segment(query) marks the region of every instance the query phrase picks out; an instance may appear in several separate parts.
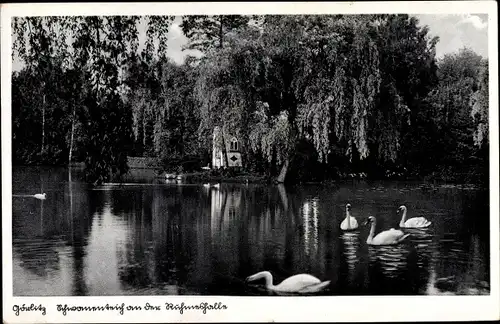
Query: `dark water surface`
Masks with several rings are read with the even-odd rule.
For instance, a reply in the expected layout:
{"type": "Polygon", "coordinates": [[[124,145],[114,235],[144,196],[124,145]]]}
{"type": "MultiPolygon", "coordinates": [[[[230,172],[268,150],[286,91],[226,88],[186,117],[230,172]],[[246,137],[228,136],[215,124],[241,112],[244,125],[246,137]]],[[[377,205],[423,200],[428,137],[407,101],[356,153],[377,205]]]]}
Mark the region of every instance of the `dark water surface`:
{"type": "Polygon", "coordinates": [[[309,273],[323,280],[331,280],[331,285],[323,294],[338,295],[489,294],[489,192],[472,186],[395,182],[348,181],[332,186],[286,187],[221,183],[220,188],[207,188],[200,184],[178,183],[138,176],[128,179],[125,186],[109,185],[90,190],[82,181],[81,171],[75,170],[19,167],[13,169],[13,291],[15,296],[92,295],[167,295],[171,294],[232,295],[271,295],[261,287],[245,285],[244,278],[259,271],[268,270],[273,274],[275,284],[294,274],[309,273]],[[397,207],[402,204],[408,206],[408,217],[424,216],[434,223],[429,230],[414,230],[406,243],[397,246],[373,247],[366,244],[369,228],[362,226],[358,232],[344,233],[338,228],[345,215],[346,202],[352,203],[352,213],[360,223],[369,215],[377,216],[377,232],[398,226],[397,207]],[[22,196],[45,192],[48,198],[44,201],[22,196]]]}

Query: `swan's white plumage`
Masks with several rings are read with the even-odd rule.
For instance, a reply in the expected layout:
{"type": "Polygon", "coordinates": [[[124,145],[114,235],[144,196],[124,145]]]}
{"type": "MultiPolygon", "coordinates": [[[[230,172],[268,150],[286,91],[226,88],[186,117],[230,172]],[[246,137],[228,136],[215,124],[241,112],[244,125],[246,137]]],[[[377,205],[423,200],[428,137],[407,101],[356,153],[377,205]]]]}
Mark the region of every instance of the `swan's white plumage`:
{"type": "Polygon", "coordinates": [[[355,218],[351,216],[349,221],[346,217],[342,222],[340,226],[342,230],[357,229],[358,227],[358,223],[356,219],[355,218]],[[350,228],[349,226],[350,224],[350,228]]]}
{"type": "Polygon", "coordinates": [[[348,203],[345,208],[346,208],[346,217],[341,223],[340,228],[343,230],[353,230],[358,228],[358,223],[356,219],[350,215],[350,211],[351,205],[348,203]]]}
{"type": "Polygon", "coordinates": [[[407,227],[418,228],[427,227],[431,225],[432,223],[425,218],[423,217],[414,217],[416,218],[411,218],[407,220],[406,221],[402,227],[407,227]]]}
{"type": "Polygon", "coordinates": [[[32,196],[37,199],[44,200],[46,199],[46,194],[44,193],[42,194],[36,194],[32,196]]]}
{"type": "Polygon", "coordinates": [[[307,274],[299,274],[290,277],[282,281],[279,285],[275,286],[275,290],[286,292],[292,292],[301,290],[309,286],[314,285],[321,283],[321,280],[311,275],[307,274]]]}
{"type": "Polygon", "coordinates": [[[400,227],[403,228],[424,228],[430,226],[432,223],[425,218],[423,217],[416,217],[406,220],[407,209],[405,205],[398,207],[398,212],[402,210],[402,217],[400,223],[400,227]]]}
{"type": "Polygon", "coordinates": [[[371,216],[369,218],[369,222],[371,222],[371,227],[369,235],[366,242],[370,245],[392,245],[397,244],[401,242],[411,234],[406,234],[400,230],[397,230],[392,228],[388,230],[381,232],[375,236],[374,236],[376,225],[376,221],[375,217],[371,216]]]}
{"type": "Polygon", "coordinates": [[[326,288],[330,283],[330,281],[325,281],[323,282],[319,279],[311,275],[307,274],[298,274],[290,277],[284,280],[278,285],[273,285],[272,280],[273,282],[272,274],[268,271],[263,271],[248,277],[246,281],[252,281],[264,278],[266,279],[266,288],[270,290],[278,292],[295,293],[311,293],[318,292],[326,288]]]}
{"type": "Polygon", "coordinates": [[[371,242],[368,242],[368,244],[373,245],[386,245],[397,244],[406,238],[410,234],[403,234],[405,233],[399,230],[392,229],[385,231],[381,232],[374,237],[371,242]]]}

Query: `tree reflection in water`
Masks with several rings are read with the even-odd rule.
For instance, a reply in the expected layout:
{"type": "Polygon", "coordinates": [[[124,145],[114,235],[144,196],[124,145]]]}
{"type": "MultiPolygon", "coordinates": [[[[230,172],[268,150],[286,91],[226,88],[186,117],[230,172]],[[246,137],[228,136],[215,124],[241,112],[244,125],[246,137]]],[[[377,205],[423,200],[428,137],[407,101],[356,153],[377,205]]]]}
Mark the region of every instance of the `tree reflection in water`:
{"type": "Polygon", "coordinates": [[[304,248],[306,255],[313,254],[317,252],[318,244],[318,200],[316,197],[311,199],[304,202],[302,209],[303,221],[304,235],[303,233],[304,241],[304,248]]]}
{"type": "Polygon", "coordinates": [[[478,191],[436,187],[432,190],[413,184],[351,182],[329,187],[310,186],[298,187],[223,184],[218,188],[206,188],[202,184],[178,183],[139,184],[119,186],[111,185],[90,189],[81,180],[81,171],[26,168],[13,172],[13,188],[16,194],[33,193],[43,187],[48,199],[43,201],[22,197],[13,197],[13,244],[14,294],[19,295],[103,295],[148,294],[269,295],[266,289],[245,286],[244,277],[260,271],[269,270],[277,283],[294,274],[309,273],[323,280],[331,280],[331,285],[325,294],[341,295],[350,294],[480,294],[489,293],[488,242],[489,236],[484,223],[476,223],[475,215],[486,210],[488,203],[479,199],[484,193],[478,191]],[[352,203],[354,216],[376,215],[381,229],[396,227],[399,221],[395,214],[384,212],[404,202],[415,214],[425,215],[434,222],[431,229],[414,231],[406,243],[389,247],[373,247],[365,245],[369,228],[360,227],[358,231],[347,233],[340,231],[339,225],[345,215],[344,208],[346,202],[352,203]]]}

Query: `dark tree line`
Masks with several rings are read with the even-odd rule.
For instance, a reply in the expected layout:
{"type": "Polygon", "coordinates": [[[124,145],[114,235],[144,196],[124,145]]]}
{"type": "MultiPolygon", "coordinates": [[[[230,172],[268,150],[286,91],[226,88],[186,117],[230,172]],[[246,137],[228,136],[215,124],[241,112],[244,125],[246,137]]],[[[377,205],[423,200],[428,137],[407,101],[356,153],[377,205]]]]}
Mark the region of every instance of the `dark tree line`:
{"type": "Polygon", "coordinates": [[[149,156],[161,159],[166,167],[185,165],[199,166],[208,162],[211,153],[213,128],[219,126],[223,134],[216,144],[223,146],[226,135],[236,135],[240,139],[246,171],[266,173],[281,180],[304,181],[335,179],[343,174],[364,172],[376,178],[397,174],[405,178],[426,178],[471,180],[487,179],[488,161],[488,62],[470,49],[464,49],[437,59],[434,51],[438,39],[429,37],[427,27],[418,26],[418,19],[405,15],[340,15],[336,16],[186,16],[181,27],[190,41],[187,47],[203,52],[202,58],[188,57],[183,65],[176,65],[167,58],[166,40],[171,17],[62,17],[19,18],[14,21],[15,51],[25,63],[23,70],[13,74],[12,110],[13,114],[13,158],[15,164],[66,164],[70,161],[85,161],[89,181],[96,184],[105,181],[113,174],[124,174],[127,170],[126,156],[149,156]],[[146,18],[148,28],[145,49],[139,54],[137,22],[146,18]]]}

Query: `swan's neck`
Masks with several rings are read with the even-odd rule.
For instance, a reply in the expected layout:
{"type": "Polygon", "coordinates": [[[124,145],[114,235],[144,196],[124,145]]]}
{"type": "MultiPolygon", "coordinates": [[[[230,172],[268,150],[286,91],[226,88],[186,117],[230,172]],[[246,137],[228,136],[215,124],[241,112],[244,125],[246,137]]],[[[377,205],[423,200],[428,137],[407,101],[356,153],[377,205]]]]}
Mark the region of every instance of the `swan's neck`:
{"type": "Polygon", "coordinates": [[[255,276],[254,280],[257,280],[263,278],[265,279],[265,285],[267,289],[274,289],[275,287],[273,284],[273,278],[271,273],[267,271],[263,271],[255,276]]]}
{"type": "Polygon", "coordinates": [[[400,226],[404,225],[404,224],[406,220],[407,214],[407,210],[405,209],[403,209],[402,213],[402,217],[400,222],[400,226]]]}
{"type": "Polygon", "coordinates": [[[372,242],[374,236],[376,224],[374,221],[371,223],[371,227],[370,232],[367,239],[367,243],[368,243],[372,242]]]}
{"type": "Polygon", "coordinates": [[[350,228],[350,222],[351,216],[349,210],[346,210],[346,216],[347,224],[347,228],[350,228]]]}
{"type": "Polygon", "coordinates": [[[273,280],[272,274],[268,272],[265,272],[264,274],[266,283],[266,287],[269,289],[274,289],[273,280]]]}

